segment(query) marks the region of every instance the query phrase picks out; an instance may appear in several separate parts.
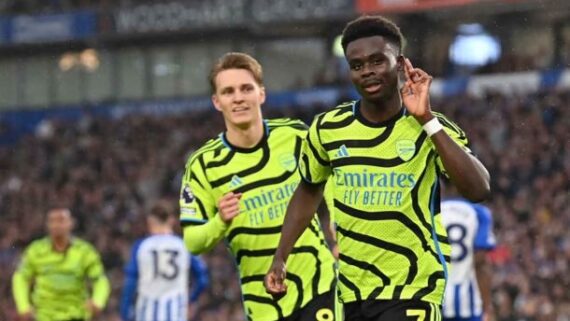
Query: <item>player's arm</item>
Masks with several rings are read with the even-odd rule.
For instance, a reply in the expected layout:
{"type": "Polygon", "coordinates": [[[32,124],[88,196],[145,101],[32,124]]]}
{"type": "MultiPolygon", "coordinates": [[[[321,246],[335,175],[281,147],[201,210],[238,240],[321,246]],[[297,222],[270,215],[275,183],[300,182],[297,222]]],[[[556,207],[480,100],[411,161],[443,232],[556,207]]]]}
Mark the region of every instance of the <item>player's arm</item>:
{"type": "Polygon", "coordinates": [[[31,317],[33,310],[30,301],[30,287],[32,279],[34,275],[34,268],[28,248],[24,253],[19,265],[12,278],[12,288],[14,300],[16,304],[17,311],[19,315],[31,317]]]}
{"type": "Polygon", "coordinates": [[[480,292],[483,305],[483,311],[485,316],[484,321],[491,321],[495,320],[494,315],[494,310],[492,302],[491,285],[491,277],[492,273],[491,269],[491,265],[488,258],[488,252],[496,247],[496,240],[493,231],[493,223],[491,211],[483,205],[475,204],[474,208],[477,214],[478,226],[474,241],[475,256],[474,254],[476,276],[480,292]]]}
{"type": "Polygon", "coordinates": [[[124,270],[125,278],[121,297],[120,306],[120,316],[123,321],[128,321],[133,319],[132,309],[134,302],[136,292],[138,277],[138,269],[137,252],[140,247],[141,241],[136,242],[131,251],[131,255],[129,261],[126,265],[124,270]]]}
{"type": "Polygon", "coordinates": [[[241,194],[230,192],[222,197],[218,202],[219,212],[211,219],[204,224],[195,226],[190,226],[184,227],[184,242],[191,253],[197,255],[211,250],[224,236],[233,218],[239,214],[239,201],[241,198],[241,194]]]}
{"type": "MultiPolygon", "coordinates": [[[[462,149],[443,129],[431,136],[431,139],[435,146],[445,169],[451,181],[457,188],[459,193],[464,197],[474,202],[479,202],[483,201],[489,196],[490,190],[490,176],[487,170],[483,165],[476,157],[462,149]]],[[[426,123],[431,118],[426,118],[426,123]]]]}
{"type": "Polygon", "coordinates": [[[442,127],[430,121],[436,119],[431,110],[429,99],[429,89],[432,79],[426,72],[418,68],[414,68],[408,59],[401,57],[401,62],[404,66],[406,81],[402,91],[402,99],[409,113],[413,115],[420,124],[426,128],[426,124],[436,132],[430,137],[433,143],[448,175],[451,181],[457,188],[461,195],[474,202],[479,202],[485,200],[488,196],[490,192],[490,177],[488,172],[479,160],[459,146],[443,129],[442,127]]]}
{"type": "Polygon", "coordinates": [[[478,285],[481,295],[485,317],[484,321],[490,321],[494,320],[494,310],[492,302],[491,281],[491,266],[488,260],[488,251],[480,250],[475,252],[475,260],[476,276],[478,285]]]}
{"type": "Polygon", "coordinates": [[[110,283],[105,273],[104,267],[97,251],[92,247],[90,247],[86,256],[87,265],[86,270],[86,274],[92,283],[92,294],[87,303],[88,308],[93,315],[96,315],[104,309],[109,298],[111,290],[110,283]]]}
{"type": "Polygon", "coordinates": [[[228,226],[218,214],[202,225],[190,226],[183,227],[183,233],[185,245],[192,254],[196,255],[210,251],[224,236],[228,226]]]}
{"type": "Polygon", "coordinates": [[[242,195],[238,193],[228,193],[218,200],[214,200],[209,182],[199,161],[196,161],[196,157],[192,157],[190,160],[183,178],[180,200],[180,220],[183,227],[183,236],[185,244],[191,253],[197,255],[211,250],[224,236],[233,218],[239,214],[239,201],[242,195]]]}
{"type": "Polygon", "coordinates": [[[274,256],[274,262],[279,267],[284,265],[297,240],[309,225],[314,216],[314,214],[321,203],[323,194],[324,184],[310,184],[302,180],[296,190],[288,206],[281,233],[279,244],[274,256]]]}
{"type": "Polygon", "coordinates": [[[207,269],[206,265],[200,257],[192,255],[190,255],[191,265],[191,274],[195,283],[193,290],[190,296],[190,303],[196,302],[201,294],[209,284],[209,278],[207,269]]]}
{"type": "Polygon", "coordinates": [[[318,207],[317,212],[323,233],[326,241],[334,257],[338,260],[338,247],[335,233],[334,229],[333,222],[331,222],[331,218],[330,211],[325,201],[322,201],[318,207]]]}
{"type": "Polygon", "coordinates": [[[299,172],[302,178],[288,205],[282,228],[279,244],[274,256],[273,262],[270,269],[265,277],[264,283],[267,290],[270,294],[280,296],[286,292],[286,286],[284,282],[286,275],[286,261],[295,243],[302,233],[309,225],[319,205],[323,200],[323,192],[325,184],[331,173],[330,164],[327,152],[323,148],[318,130],[317,123],[321,121],[323,116],[321,114],[313,123],[310,128],[307,136],[303,143],[301,155],[299,163],[299,172]]]}

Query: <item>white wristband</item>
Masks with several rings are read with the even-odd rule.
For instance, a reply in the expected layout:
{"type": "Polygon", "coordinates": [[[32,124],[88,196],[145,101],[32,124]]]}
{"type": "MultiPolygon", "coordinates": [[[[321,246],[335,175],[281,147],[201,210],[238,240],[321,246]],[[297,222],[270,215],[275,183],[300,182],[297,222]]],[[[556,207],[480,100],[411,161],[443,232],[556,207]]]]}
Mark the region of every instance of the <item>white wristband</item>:
{"type": "Polygon", "coordinates": [[[427,133],[428,137],[430,137],[436,133],[443,129],[443,127],[440,123],[437,117],[435,117],[423,125],[423,128],[426,133],[427,133]]]}

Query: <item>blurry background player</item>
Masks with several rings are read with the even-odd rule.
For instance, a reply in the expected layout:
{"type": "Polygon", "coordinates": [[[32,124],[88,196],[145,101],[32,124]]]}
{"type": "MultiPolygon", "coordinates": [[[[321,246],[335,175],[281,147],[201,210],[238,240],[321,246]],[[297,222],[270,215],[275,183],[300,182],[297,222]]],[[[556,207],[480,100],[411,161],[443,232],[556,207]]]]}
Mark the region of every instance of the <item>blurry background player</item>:
{"type": "Polygon", "coordinates": [[[16,272],[13,277],[13,294],[21,320],[54,321],[74,321],[87,320],[96,315],[104,308],[110,293],[110,286],[98,253],[93,246],[85,241],[70,235],[74,225],[69,209],[56,207],[47,212],[47,224],[48,236],[32,242],[26,249],[16,272]],[[91,281],[93,289],[92,297],[88,295],[86,281],[91,281]],[[30,303],[30,284],[34,284],[30,303]]]}
{"type": "Polygon", "coordinates": [[[188,302],[194,303],[209,282],[206,268],[203,262],[199,258],[189,254],[182,239],[173,233],[173,225],[176,221],[166,204],[157,203],[151,210],[147,217],[147,224],[150,235],[139,241],[133,246],[131,258],[125,269],[126,276],[121,305],[121,316],[124,321],[134,320],[139,321],[145,320],[150,321],[187,321],[188,302]],[[189,298],[188,292],[188,276],[190,272],[196,282],[189,298]],[[134,312],[131,306],[136,293],[136,302],[134,312]]]}
{"type": "Polygon", "coordinates": [[[490,210],[483,205],[472,203],[462,198],[452,196],[457,194],[454,187],[448,182],[445,186],[445,195],[451,197],[444,200],[441,205],[442,221],[446,228],[449,241],[452,247],[451,258],[451,267],[446,286],[443,313],[444,320],[453,321],[491,321],[495,319],[491,300],[490,267],[486,252],[495,248],[496,242],[493,232],[493,222],[490,210]]]}

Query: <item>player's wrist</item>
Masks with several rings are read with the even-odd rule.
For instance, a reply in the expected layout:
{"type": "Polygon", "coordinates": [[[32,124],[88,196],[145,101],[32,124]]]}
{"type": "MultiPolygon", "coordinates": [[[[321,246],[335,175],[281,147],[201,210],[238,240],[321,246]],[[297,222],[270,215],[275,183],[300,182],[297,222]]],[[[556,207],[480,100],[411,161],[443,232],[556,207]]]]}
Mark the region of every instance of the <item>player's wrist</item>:
{"type": "Polygon", "coordinates": [[[433,136],[433,135],[442,130],[443,130],[443,127],[439,121],[438,118],[434,117],[433,118],[422,125],[423,130],[425,131],[428,136],[429,137],[433,136]]]}
{"type": "Polygon", "coordinates": [[[414,116],[418,123],[423,126],[430,121],[436,118],[431,111],[432,110],[428,110],[427,112],[421,115],[416,115],[414,116]]]}
{"type": "Polygon", "coordinates": [[[280,265],[284,265],[287,258],[287,255],[278,249],[277,250],[274,255],[272,264],[273,266],[280,265]]]}
{"type": "Polygon", "coordinates": [[[231,223],[231,219],[227,219],[227,221],[221,213],[217,213],[219,214],[216,217],[216,221],[220,227],[226,227],[231,223]]]}

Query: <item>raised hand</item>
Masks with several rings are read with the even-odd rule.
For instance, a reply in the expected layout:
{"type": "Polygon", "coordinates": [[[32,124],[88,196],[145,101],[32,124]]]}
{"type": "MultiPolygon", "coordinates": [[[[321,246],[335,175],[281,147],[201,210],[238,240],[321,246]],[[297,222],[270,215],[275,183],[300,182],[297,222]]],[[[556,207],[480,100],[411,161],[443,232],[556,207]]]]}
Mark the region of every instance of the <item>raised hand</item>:
{"type": "Polygon", "coordinates": [[[286,275],[286,268],[284,260],[274,259],[274,260],[270,269],[267,273],[264,279],[264,284],[266,291],[274,297],[279,298],[285,295],[287,291],[287,287],[285,283],[286,275]]]}
{"type": "Polygon", "coordinates": [[[220,218],[226,223],[230,223],[235,216],[239,215],[239,201],[242,195],[241,193],[235,193],[231,192],[224,195],[223,197],[219,199],[218,203],[218,207],[220,218]]]}
{"type": "Polygon", "coordinates": [[[405,83],[401,91],[403,102],[408,112],[416,118],[422,125],[432,118],[431,109],[429,98],[429,90],[433,78],[424,71],[418,68],[414,68],[409,59],[405,58],[404,59],[405,83]]]}

